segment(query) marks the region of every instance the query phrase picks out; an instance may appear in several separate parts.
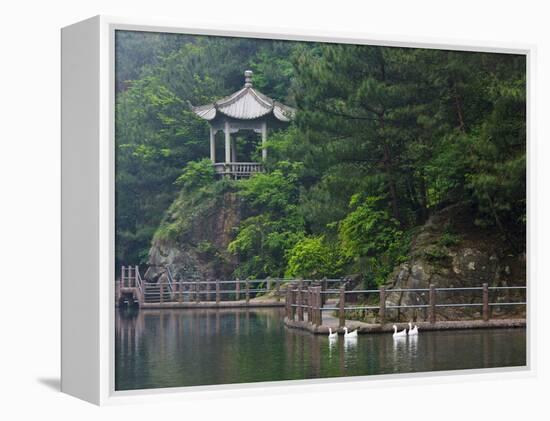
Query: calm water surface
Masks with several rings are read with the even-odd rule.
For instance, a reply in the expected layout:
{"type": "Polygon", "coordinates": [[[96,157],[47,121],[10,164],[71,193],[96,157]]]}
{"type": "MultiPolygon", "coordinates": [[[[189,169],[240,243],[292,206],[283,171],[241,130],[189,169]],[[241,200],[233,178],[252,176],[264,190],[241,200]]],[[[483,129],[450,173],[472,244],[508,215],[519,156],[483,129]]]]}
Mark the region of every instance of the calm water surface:
{"type": "Polygon", "coordinates": [[[478,368],[522,366],[526,364],[526,329],[494,329],[467,331],[420,332],[419,337],[394,340],[390,334],[361,335],[355,340],[344,340],[342,336],[332,342],[326,337],[286,328],[282,322],[284,309],[247,309],[205,310],[143,310],[132,312],[116,312],[115,389],[121,390],[315,378],[478,368]]]}

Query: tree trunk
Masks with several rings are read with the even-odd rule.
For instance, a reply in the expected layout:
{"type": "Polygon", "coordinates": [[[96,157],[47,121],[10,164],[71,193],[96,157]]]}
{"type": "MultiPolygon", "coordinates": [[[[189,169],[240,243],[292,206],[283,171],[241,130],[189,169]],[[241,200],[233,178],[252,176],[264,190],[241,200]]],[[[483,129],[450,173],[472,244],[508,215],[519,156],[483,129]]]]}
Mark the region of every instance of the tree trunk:
{"type": "Polygon", "coordinates": [[[422,173],[419,178],[419,195],[420,215],[421,219],[420,223],[425,223],[428,218],[427,198],[427,194],[425,181],[424,176],[422,173]]]}
{"type": "Polygon", "coordinates": [[[457,119],[459,124],[459,129],[462,133],[466,133],[464,117],[461,104],[460,97],[457,91],[455,82],[453,80],[452,90],[452,94],[454,98],[456,111],[457,115],[457,119]]]}
{"type": "MultiPolygon", "coordinates": [[[[392,209],[392,214],[393,218],[397,220],[401,225],[402,222],[399,210],[399,204],[396,185],[393,173],[391,152],[389,146],[384,138],[383,132],[382,134],[383,158],[384,169],[386,173],[387,178],[388,188],[390,194],[392,209]]],[[[380,126],[382,133],[385,125],[383,113],[380,117],[380,126]]]]}
{"type": "Polygon", "coordinates": [[[491,211],[492,214],[498,229],[503,235],[508,243],[512,248],[515,252],[519,252],[520,250],[517,246],[515,241],[510,237],[507,230],[505,230],[502,224],[497,212],[490,194],[487,193],[486,196],[488,200],[491,211]]]}

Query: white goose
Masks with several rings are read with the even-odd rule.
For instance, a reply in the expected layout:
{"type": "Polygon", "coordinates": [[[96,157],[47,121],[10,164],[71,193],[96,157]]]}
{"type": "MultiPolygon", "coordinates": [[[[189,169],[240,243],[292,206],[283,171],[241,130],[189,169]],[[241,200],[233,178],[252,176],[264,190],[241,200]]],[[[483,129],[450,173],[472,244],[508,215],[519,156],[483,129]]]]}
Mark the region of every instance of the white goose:
{"type": "Polygon", "coordinates": [[[395,325],[393,325],[394,332],[393,334],[393,338],[400,338],[405,337],[407,336],[407,332],[406,329],[402,329],[404,330],[398,332],[397,330],[397,326],[395,325]]]}
{"type": "Polygon", "coordinates": [[[413,329],[411,322],[408,323],[409,327],[408,335],[411,336],[418,335],[418,327],[416,324],[413,329]]]}
{"type": "Polygon", "coordinates": [[[348,331],[347,327],[345,327],[343,328],[345,332],[344,334],[344,338],[356,338],[358,334],[358,329],[357,329],[352,332],[347,333],[349,332],[348,331]]]}
{"type": "Polygon", "coordinates": [[[328,335],[329,339],[336,339],[338,337],[338,333],[337,331],[333,332],[332,331],[332,330],[329,326],[329,333],[328,335]]]}

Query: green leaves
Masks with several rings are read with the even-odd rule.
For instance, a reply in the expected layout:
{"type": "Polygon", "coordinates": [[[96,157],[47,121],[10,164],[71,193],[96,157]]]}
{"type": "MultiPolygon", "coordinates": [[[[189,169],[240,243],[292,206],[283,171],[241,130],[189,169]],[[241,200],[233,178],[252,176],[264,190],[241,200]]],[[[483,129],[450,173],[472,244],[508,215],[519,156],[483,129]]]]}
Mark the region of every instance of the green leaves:
{"type": "Polygon", "coordinates": [[[294,204],[297,199],[298,190],[297,182],[301,166],[298,162],[292,164],[286,161],[277,164],[276,169],[269,173],[259,173],[240,183],[240,193],[243,197],[252,207],[279,214],[285,214],[293,212],[295,208],[294,204]]]}
{"type": "Polygon", "coordinates": [[[228,247],[229,251],[238,255],[241,262],[235,273],[239,277],[256,277],[263,278],[269,276],[282,276],[286,268],[286,251],[292,249],[296,243],[302,239],[304,227],[302,219],[294,212],[275,218],[269,213],[265,212],[258,215],[249,217],[240,224],[235,240],[230,243],[228,247]]]}
{"type": "Polygon", "coordinates": [[[333,278],[342,275],[342,271],[345,261],[340,252],[339,248],[333,244],[327,243],[324,236],[316,236],[312,237],[306,237],[297,242],[287,253],[288,263],[285,276],[290,277],[300,277],[310,279],[320,279],[324,277],[333,278]]]}
{"type": "Polygon", "coordinates": [[[400,230],[398,221],[392,218],[386,210],[381,209],[381,197],[365,197],[361,194],[357,194],[351,197],[350,204],[351,212],[340,222],[338,232],[340,241],[339,246],[341,253],[356,264],[355,268],[360,271],[369,271],[377,283],[383,283],[386,277],[408,252],[409,238],[400,230]]]}
{"type": "Polygon", "coordinates": [[[339,229],[339,235],[343,252],[347,256],[353,258],[364,256],[369,256],[374,257],[385,252],[394,242],[398,241],[402,233],[399,229],[399,222],[392,218],[387,211],[380,209],[381,197],[368,197],[364,198],[361,194],[357,194],[351,197],[350,206],[353,210],[340,222],[339,229]]]}
{"type": "Polygon", "coordinates": [[[301,170],[300,164],[283,161],[276,165],[275,169],[269,173],[260,173],[238,183],[239,193],[244,200],[247,207],[247,213],[251,215],[240,224],[235,240],[229,244],[228,250],[240,256],[241,264],[237,270],[237,275],[242,277],[251,276],[257,277],[276,276],[282,276],[285,270],[287,259],[286,252],[292,248],[304,235],[304,221],[297,209],[299,175],[301,170]]]}
{"type": "Polygon", "coordinates": [[[183,189],[190,191],[194,189],[199,189],[204,186],[210,184],[214,181],[215,174],[211,159],[204,159],[200,161],[190,161],[184,169],[182,174],[176,179],[175,184],[183,187],[183,189]]]}

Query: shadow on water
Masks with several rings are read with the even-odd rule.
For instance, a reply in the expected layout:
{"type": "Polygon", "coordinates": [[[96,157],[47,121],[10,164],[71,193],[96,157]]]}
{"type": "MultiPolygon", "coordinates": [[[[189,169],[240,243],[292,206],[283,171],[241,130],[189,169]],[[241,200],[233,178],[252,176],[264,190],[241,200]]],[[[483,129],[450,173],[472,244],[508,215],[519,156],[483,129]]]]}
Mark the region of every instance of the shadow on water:
{"type": "Polygon", "coordinates": [[[116,322],[115,382],[117,390],[299,379],[393,373],[497,367],[524,366],[526,352],[525,329],[510,329],[462,331],[421,332],[419,336],[394,340],[391,334],[369,334],[346,340],[341,334],[336,340],[283,326],[284,309],[257,309],[124,310],[117,313],[116,322]]]}

